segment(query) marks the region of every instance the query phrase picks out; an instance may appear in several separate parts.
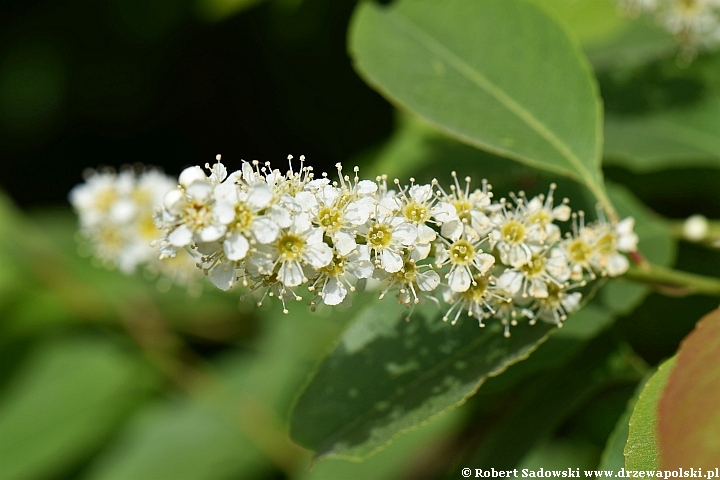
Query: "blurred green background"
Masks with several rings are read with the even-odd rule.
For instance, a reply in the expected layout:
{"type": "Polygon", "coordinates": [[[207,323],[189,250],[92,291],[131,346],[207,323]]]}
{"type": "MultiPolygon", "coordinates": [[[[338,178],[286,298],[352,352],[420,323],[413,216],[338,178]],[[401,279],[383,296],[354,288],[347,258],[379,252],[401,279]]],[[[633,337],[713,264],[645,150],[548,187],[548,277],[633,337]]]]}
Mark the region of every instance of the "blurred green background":
{"type": "MultiPolygon", "coordinates": [[[[561,354],[550,349],[531,367],[509,380],[492,379],[465,405],[406,435],[363,463],[328,459],[309,470],[311,454],[289,442],[287,421],[291,405],[312,371],[355,312],[311,311],[300,303],[285,317],[277,305],[260,308],[208,286],[200,298],[190,298],[181,287],[160,294],[154,280],[101,269],[77,255],[76,222],[65,198],[86,167],[156,164],[175,176],[186,166],[210,162],[218,152],[230,170],[238,169],[241,159],[258,159],[283,165],[286,154],[305,154],[317,170],[330,170],[337,161],[360,164],[370,172],[392,165],[397,175],[448,178],[450,169],[488,179],[500,189],[526,189],[530,195],[545,191],[552,177],[442,138],[423,141],[402,136],[405,119],[356,75],[346,52],[346,31],[354,0],[50,0],[0,3],[0,150],[5,166],[0,181],[4,195],[0,204],[0,478],[99,479],[303,479],[458,478],[461,466],[481,467],[476,451],[511,450],[522,437],[521,465],[594,467],[639,378],[633,376],[584,388],[582,379],[591,372],[576,367],[581,360],[617,356],[646,368],[671,355],[702,314],[717,306],[717,299],[696,297],[681,299],[652,294],[633,311],[631,307],[595,339],[585,339],[561,354]],[[536,425],[522,415],[550,394],[565,388],[568,401],[548,406],[554,413],[536,425]],[[552,381],[560,376],[576,380],[557,385],[552,381]]],[[[713,68],[713,55],[704,56],[692,67],[679,67],[672,55],[637,64],[596,71],[607,113],[625,119],[697,104],[709,95],[702,72],[713,68]]],[[[605,168],[605,177],[626,187],[663,217],[681,219],[695,213],[720,218],[720,171],[700,154],[692,169],[680,163],[647,173],[618,158],[605,168]]],[[[717,277],[720,255],[715,251],[680,242],[677,267],[717,277]]]]}

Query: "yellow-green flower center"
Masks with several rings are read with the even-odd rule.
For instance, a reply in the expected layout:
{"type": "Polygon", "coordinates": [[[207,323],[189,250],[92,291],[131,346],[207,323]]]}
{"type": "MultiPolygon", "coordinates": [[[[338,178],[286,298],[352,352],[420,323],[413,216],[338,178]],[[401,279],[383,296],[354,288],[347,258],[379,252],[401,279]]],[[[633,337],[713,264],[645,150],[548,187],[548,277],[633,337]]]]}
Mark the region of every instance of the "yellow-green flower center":
{"type": "Polygon", "coordinates": [[[338,276],[343,274],[345,270],[345,266],[346,262],[345,258],[338,256],[334,256],[333,260],[325,267],[321,268],[322,272],[331,277],[338,276]]]}
{"type": "Polygon", "coordinates": [[[516,245],[522,243],[526,238],[526,231],[525,226],[521,223],[515,220],[510,220],[502,227],[501,231],[502,239],[507,243],[512,245],[516,245]]]}
{"type": "Polygon", "coordinates": [[[424,204],[420,204],[416,202],[410,202],[404,209],[404,214],[407,219],[411,222],[417,224],[423,223],[427,222],[430,218],[430,213],[428,209],[424,204]]]}
{"type": "Polygon", "coordinates": [[[473,277],[474,283],[470,287],[470,288],[461,294],[463,299],[468,302],[473,302],[481,304],[487,292],[489,284],[487,277],[478,275],[473,277]]]}
{"type": "Polygon", "coordinates": [[[185,213],[185,220],[196,228],[200,228],[206,226],[208,222],[208,217],[209,209],[206,204],[198,203],[193,203],[186,208],[185,213]]]}
{"type": "Polygon", "coordinates": [[[581,238],[577,238],[572,240],[568,247],[568,255],[571,262],[576,264],[587,265],[590,261],[592,253],[592,248],[586,241],[581,238]]]}
{"type": "Polygon", "coordinates": [[[393,274],[394,279],[399,282],[404,283],[410,283],[414,282],[417,276],[418,272],[418,268],[415,263],[407,260],[405,260],[404,263],[403,268],[399,271],[393,274]]]}
{"type": "Polygon", "coordinates": [[[617,252],[617,243],[615,234],[608,232],[601,236],[598,240],[596,244],[597,251],[601,254],[611,254],[617,252]]]}
{"type": "Polygon", "coordinates": [[[318,215],[318,220],[319,224],[325,231],[334,232],[338,231],[343,226],[342,217],[338,208],[324,207],[319,210],[318,215]]]}
{"type": "Polygon", "coordinates": [[[456,210],[458,217],[462,220],[470,222],[471,218],[470,213],[472,206],[468,199],[459,199],[452,202],[452,203],[456,210]]]}
{"type": "Polygon", "coordinates": [[[240,201],[235,208],[236,213],[234,223],[234,229],[238,231],[244,231],[250,227],[254,218],[254,214],[246,204],[240,201]]]}
{"type": "Polygon", "coordinates": [[[392,238],[392,233],[389,227],[385,225],[375,225],[369,229],[367,239],[368,237],[368,244],[374,249],[383,249],[390,245],[392,238]]]}
{"type": "Polygon", "coordinates": [[[530,221],[533,223],[538,223],[544,226],[549,224],[552,220],[551,215],[544,209],[540,209],[542,210],[537,211],[530,216],[530,221]]]}
{"type": "Polygon", "coordinates": [[[294,234],[284,234],[279,240],[277,246],[281,259],[286,260],[297,260],[301,255],[306,242],[299,236],[294,234]]]}
{"type": "Polygon", "coordinates": [[[525,274],[529,278],[538,277],[544,270],[546,262],[545,258],[542,256],[533,254],[531,258],[530,262],[522,266],[521,269],[525,274]]]}
{"type": "Polygon", "coordinates": [[[449,258],[452,263],[458,265],[468,265],[472,263],[475,255],[475,248],[468,240],[458,240],[451,245],[449,251],[449,258]]]}

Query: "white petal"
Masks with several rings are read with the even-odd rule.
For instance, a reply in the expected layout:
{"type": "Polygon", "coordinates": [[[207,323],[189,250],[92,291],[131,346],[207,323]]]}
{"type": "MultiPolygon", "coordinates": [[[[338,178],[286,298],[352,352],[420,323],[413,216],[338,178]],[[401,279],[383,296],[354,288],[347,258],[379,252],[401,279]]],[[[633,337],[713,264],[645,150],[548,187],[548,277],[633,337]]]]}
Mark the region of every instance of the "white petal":
{"type": "Polygon", "coordinates": [[[227,229],[225,225],[217,224],[212,224],[198,231],[200,241],[205,242],[211,242],[219,240],[226,233],[227,229]]]}
{"type": "Polygon", "coordinates": [[[394,273],[400,271],[404,265],[403,260],[401,255],[388,249],[384,249],[380,254],[382,267],[386,272],[390,273],[394,273]]]}
{"type": "Polygon", "coordinates": [[[231,262],[219,262],[208,272],[208,276],[214,285],[223,290],[229,290],[236,281],[235,263],[231,262]]]}
{"type": "Polygon", "coordinates": [[[616,232],[620,234],[625,234],[632,233],[633,231],[635,221],[633,217],[627,217],[618,223],[615,227],[616,232]]]}
{"type": "Polygon", "coordinates": [[[416,228],[412,225],[408,223],[401,223],[394,228],[392,233],[392,237],[393,241],[402,243],[404,245],[412,245],[417,239],[417,232],[416,228]]]}
{"type": "Polygon", "coordinates": [[[639,239],[637,235],[633,233],[619,235],[617,242],[617,249],[622,252],[629,252],[637,250],[637,246],[639,239]]]}
{"type": "Polygon", "coordinates": [[[186,191],[187,195],[195,200],[201,201],[205,201],[209,198],[213,191],[213,185],[209,181],[203,180],[198,180],[193,182],[193,183],[186,187],[186,191]]]}
{"type": "Polygon", "coordinates": [[[366,197],[358,201],[348,204],[345,211],[345,219],[350,223],[354,225],[362,225],[367,221],[375,205],[373,197],[366,197]]]}
{"type": "Polygon", "coordinates": [[[443,243],[436,243],[436,247],[435,260],[436,264],[444,264],[449,258],[449,253],[447,249],[443,243]]]}
{"type": "Polygon", "coordinates": [[[289,211],[285,208],[274,206],[270,209],[269,214],[270,218],[279,226],[283,228],[288,228],[292,223],[292,217],[289,211]]]}
{"type": "Polygon", "coordinates": [[[169,191],[164,195],[163,200],[163,205],[167,210],[175,215],[179,213],[182,206],[185,200],[185,192],[178,188],[176,188],[169,191]]]}
{"type": "Polygon", "coordinates": [[[374,194],[378,189],[377,183],[367,180],[360,180],[357,185],[357,193],[360,195],[367,195],[374,194]]]}
{"type": "Polygon", "coordinates": [[[444,223],[449,221],[458,220],[457,211],[454,205],[450,203],[446,202],[439,202],[431,209],[431,213],[437,221],[444,223]]]}
{"type": "Polygon", "coordinates": [[[213,206],[213,213],[216,220],[220,223],[226,225],[230,223],[235,219],[236,213],[236,207],[234,203],[230,203],[225,201],[217,201],[213,206]]]}
{"type": "Polygon", "coordinates": [[[245,236],[240,233],[234,233],[223,242],[223,249],[227,258],[234,261],[242,260],[247,254],[249,247],[249,243],[245,237],[245,236]]]}
{"type": "Polygon", "coordinates": [[[304,277],[300,263],[288,261],[283,263],[277,273],[278,278],[286,287],[294,287],[302,284],[304,277]]]}
{"type": "Polygon", "coordinates": [[[417,274],[416,281],[420,290],[427,292],[435,290],[440,283],[440,276],[434,271],[428,271],[428,272],[417,274]]]}
{"type": "Polygon", "coordinates": [[[187,225],[181,225],[176,228],[169,234],[167,238],[171,245],[178,247],[183,247],[190,244],[192,240],[193,233],[187,225]]]}
{"type": "Polygon", "coordinates": [[[578,292],[574,292],[565,296],[565,297],[561,302],[567,313],[570,313],[576,310],[580,307],[580,303],[582,296],[582,294],[578,292]]]}
{"type": "Polygon", "coordinates": [[[416,245],[410,253],[410,257],[416,262],[427,258],[431,250],[431,244],[420,244],[416,245]]]}
{"type": "Polygon", "coordinates": [[[256,175],[253,169],[251,164],[248,162],[243,162],[241,167],[242,175],[243,179],[249,184],[254,183],[256,179],[256,175]]]}
{"type": "Polygon", "coordinates": [[[207,177],[201,167],[197,166],[193,166],[185,169],[182,171],[179,177],[179,184],[186,188],[190,185],[196,181],[207,181],[207,177]]]}
{"type": "Polygon", "coordinates": [[[220,162],[216,162],[218,163],[214,164],[211,170],[211,174],[210,178],[213,182],[218,184],[224,180],[227,176],[227,170],[225,166],[220,162]]]}
{"type": "Polygon", "coordinates": [[[318,243],[306,246],[303,258],[311,265],[317,269],[327,266],[331,261],[333,257],[333,251],[328,245],[323,242],[318,243]]]}
{"type": "Polygon", "coordinates": [[[441,227],[441,234],[445,237],[449,239],[454,241],[459,239],[462,235],[464,230],[464,224],[459,220],[453,220],[446,223],[443,223],[441,227]]]}
{"type": "Polygon", "coordinates": [[[296,202],[300,205],[303,211],[309,211],[317,206],[317,201],[315,196],[312,192],[303,191],[297,193],[294,198],[296,202]]]}
{"type": "Polygon", "coordinates": [[[431,199],[433,191],[431,185],[428,184],[424,185],[413,185],[409,190],[409,194],[412,199],[419,203],[424,203],[431,199]]]}
{"type": "Polygon", "coordinates": [[[435,231],[431,228],[424,224],[418,224],[417,227],[417,239],[418,243],[423,244],[427,244],[435,240],[437,235],[435,231]]]}
{"type": "Polygon", "coordinates": [[[571,208],[565,204],[561,204],[553,209],[552,214],[553,212],[553,217],[557,220],[562,221],[566,221],[570,218],[571,214],[571,208]]]}
{"type": "Polygon", "coordinates": [[[489,254],[482,253],[474,259],[474,263],[479,270],[481,274],[485,274],[495,263],[495,257],[489,254]]]}
{"type": "Polygon", "coordinates": [[[341,303],[347,294],[347,290],[342,282],[334,278],[330,278],[325,285],[323,289],[323,294],[322,299],[324,304],[331,305],[337,305],[341,303]]]}
{"type": "Polygon", "coordinates": [[[279,234],[280,229],[276,223],[269,218],[262,217],[254,220],[252,224],[251,229],[257,241],[263,244],[267,244],[276,240],[279,234]]]}
{"type": "Polygon", "coordinates": [[[531,283],[528,289],[528,293],[531,297],[536,298],[548,298],[548,293],[547,286],[545,281],[540,279],[534,279],[531,283]]]}
{"type": "Polygon", "coordinates": [[[344,256],[349,255],[357,246],[354,236],[342,231],[334,234],[333,237],[333,241],[334,247],[340,255],[344,256]]]}
{"type": "Polygon", "coordinates": [[[629,268],[629,261],[624,255],[620,254],[614,254],[610,256],[607,265],[607,272],[609,276],[614,277],[619,276],[625,273],[629,268]]]}
{"type": "Polygon", "coordinates": [[[456,267],[451,270],[449,274],[448,283],[451,289],[455,292],[463,292],[467,291],[470,287],[472,281],[471,277],[466,268],[462,267],[456,267]]]}
{"type": "Polygon", "coordinates": [[[306,212],[292,216],[292,229],[294,233],[302,233],[310,229],[312,226],[309,216],[306,212]]]}
{"type": "Polygon", "coordinates": [[[497,286],[506,291],[512,295],[517,294],[520,290],[522,286],[522,282],[523,278],[522,274],[516,271],[508,271],[499,276],[497,286]]]}

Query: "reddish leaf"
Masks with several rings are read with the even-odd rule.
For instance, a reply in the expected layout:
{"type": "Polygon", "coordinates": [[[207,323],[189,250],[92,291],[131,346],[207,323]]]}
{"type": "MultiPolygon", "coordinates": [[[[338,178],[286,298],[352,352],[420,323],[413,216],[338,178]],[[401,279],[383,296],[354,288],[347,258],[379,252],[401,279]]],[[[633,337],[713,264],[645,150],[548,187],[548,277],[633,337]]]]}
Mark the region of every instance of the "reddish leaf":
{"type": "Polygon", "coordinates": [[[682,342],[678,352],[676,365],[670,376],[659,404],[658,434],[659,438],[661,463],[663,468],[671,469],[680,467],[714,469],[720,465],[720,308],[708,314],[699,321],[695,329],[682,342]]]}

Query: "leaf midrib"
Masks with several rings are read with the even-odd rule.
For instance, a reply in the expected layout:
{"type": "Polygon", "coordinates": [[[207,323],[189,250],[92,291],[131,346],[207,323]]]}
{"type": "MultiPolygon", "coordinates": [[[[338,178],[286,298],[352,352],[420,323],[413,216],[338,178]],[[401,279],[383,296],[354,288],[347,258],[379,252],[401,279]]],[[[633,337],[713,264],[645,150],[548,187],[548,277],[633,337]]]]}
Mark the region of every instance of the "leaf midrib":
{"type": "Polygon", "coordinates": [[[429,34],[408,18],[398,13],[394,15],[388,15],[390,21],[413,37],[430,51],[442,57],[459,73],[495,99],[545,140],[564,158],[572,165],[587,183],[594,184],[595,179],[593,174],[563,141],[531,113],[514,100],[503,90],[494,84],[439,41],[429,34]]]}

